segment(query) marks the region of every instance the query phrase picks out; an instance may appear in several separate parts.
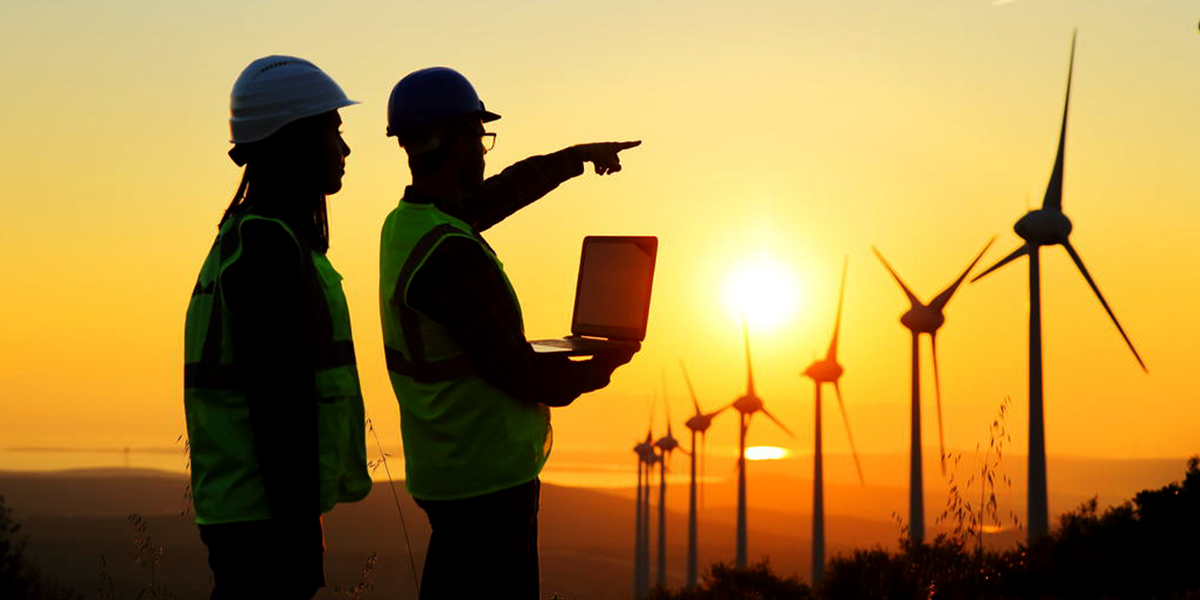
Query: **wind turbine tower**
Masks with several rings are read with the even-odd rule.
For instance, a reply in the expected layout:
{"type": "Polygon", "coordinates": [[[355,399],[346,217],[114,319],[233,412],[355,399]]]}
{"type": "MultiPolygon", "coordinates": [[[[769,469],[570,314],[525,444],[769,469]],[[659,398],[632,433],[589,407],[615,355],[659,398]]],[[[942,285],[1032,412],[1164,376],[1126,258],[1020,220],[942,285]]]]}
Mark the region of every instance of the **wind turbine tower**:
{"type": "Polygon", "coordinates": [[[823,473],[822,430],[822,384],[831,383],[835,390],[839,407],[847,432],[860,482],[863,483],[863,477],[838,382],[843,372],[843,368],[837,361],[837,351],[846,276],[846,267],[844,262],[844,267],[833,336],[825,358],[815,361],[802,374],[812,379],[815,385],[815,430],[814,453],[812,563],[811,569],[813,585],[818,585],[823,578],[825,541],[824,530],[823,473]]]}
{"type": "Polygon", "coordinates": [[[1081,258],[1068,240],[1073,226],[1062,210],[1062,202],[1065,138],[1074,59],[1075,39],[1073,34],[1066,96],[1056,158],[1041,209],[1030,211],[1015,224],[1014,231],[1025,241],[1023,245],[972,280],[976,281],[1020,256],[1028,256],[1030,268],[1029,273],[1030,315],[1029,324],[1029,397],[1030,404],[1029,463],[1027,534],[1030,542],[1049,534],[1049,523],[1043,404],[1043,387],[1041,333],[1040,276],[1039,250],[1043,246],[1062,245],[1067,252],[1098,299],[1143,370],[1147,371],[1146,366],[1084,265],[1081,258]]]}
{"type": "Polygon", "coordinates": [[[648,487],[655,455],[651,432],[648,428],[645,439],[634,446],[634,450],[638,458],[638,487],[636,497],[637,506],[636,511],[634,567],[634,598],[640,599],[647,597],[649,590],[648,525],[649,521],[648,500],[648,487]]]}
{"type": "Polygon", "coordinates": [[[911,428],[910,451],[910,497],[909,538],[918,543],[923,542],[925,538],[921,436],[919,338],[922,333],[930,336],[935,387],[938,423],[939,451],[942,471],[945,475],[945,453],[936,340],[937,331],[945,322],[944,309],[964,279],[995,240],[992,239],[955,281],[928,304],[922,303],[903,281],[878,250],[873,247],[873,251],[904,292],[911,304],[910,309],[902,315],[900,321],[911,333],[911,428]]]}
{"type": "Polygon", "coordinates": [[[781,428],[790,436],[794,437],[791,431],[765,409],[762,399],[757,396],[755,391],[747,323],[743,319],[743,330],[746,352],[747,374],[747,392],[731,404],[740,413],[738,471],[736,550],[736,567],[747,567],[747,523],[746,500],[746,473],[745,440],[750,421],[754,414],[760,412],[781,428]]]}
{"type": "Polygon", "coordinates": [[[701,460],[701,477],[703,477],[705,452],[703,448],[707,430],[711,425],[713,418],[728,408],[727,406],[711,413],[704,413],[701,409],[685,366],[681,359],[680,366],[696,412],[685,424],[691,431],[691,455],[689,501],[687,587],[698,585],[698,515],[697,488],[697,460],[701,460]],[[701,438],[701,447],[697,447],[697,435],[701,438]]]}
{"type": "Polygon", "coordinates": [[[659,449],[658,458],[660,465],[660,479],[659,500],[657,574],[656,584],[660,587],[666,587],[666,490],[667,486],[666,477],[666,472],[671,453],[679,447],[679,443],[672,435],[670,422],[669,401],[664,391],[664,402],[667,420],[667,433],[661,438],[654,442],[654,446],[659,449]]]}

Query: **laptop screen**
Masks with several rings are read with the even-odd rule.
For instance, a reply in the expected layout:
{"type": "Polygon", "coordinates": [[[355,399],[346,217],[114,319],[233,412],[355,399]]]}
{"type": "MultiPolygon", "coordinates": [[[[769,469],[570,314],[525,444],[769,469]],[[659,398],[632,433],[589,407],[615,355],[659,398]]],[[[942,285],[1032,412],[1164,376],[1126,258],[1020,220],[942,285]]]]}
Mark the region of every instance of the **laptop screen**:
{"type": "Polygon", "coordinates": [[[657,237],[607,236],[589,236],[584,240],[575,300],[572,334],[585,336],[637,341],[644,340],[647,325],[657,246],[657,237]]]}

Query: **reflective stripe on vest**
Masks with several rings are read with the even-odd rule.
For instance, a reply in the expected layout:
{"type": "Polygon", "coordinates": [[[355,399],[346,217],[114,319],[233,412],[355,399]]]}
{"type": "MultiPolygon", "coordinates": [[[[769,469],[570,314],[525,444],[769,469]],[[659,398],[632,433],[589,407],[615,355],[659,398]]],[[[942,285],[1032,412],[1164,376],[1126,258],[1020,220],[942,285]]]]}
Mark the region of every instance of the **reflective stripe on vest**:
{"type": "Polygon", "coordinates": [[[402,202],[386,219],[382,232],[380,291],[381,317],[389,376],[400,406],[408,491],[417,499],[446,500],[476,496],[526,483],[539,475],[552,443],[547,407],[514,398],[474,374],[469,356],[444,328],[407,304],[407,288],[438,244],[450,237],[462,237],[477,242],[492,260],[505,281],[514,304],[519,304],[496,255],[468,225],[428,204],[402,202]]]}
{"type": "Polygon", "coordinates": [[[237,334],[236,317],[231,314],[222,294],[221,275],[241,257],[241,225],[252,220],[269,221],[282,227],[297,244],[308,281],[306,299],[315,305],[311,313],[325,317],[310,325],[327,337],[316,347],[314,385],[317,396],[320,509],[325,513],[337,503],[359,500],[369,492],[371,484],[366,468],[365,421],[346,300],[340,284],[341,277],[324,256],[300,241],[283,221],[250,214],[232,218],[223,226],[203,266],[189,305],[185,333],[184,397],[191,457],[192,491],[197,523],[205,524],[266,519],[271,517],[254,447],[246,394],[248,376],[233,352],[237,334]]]}

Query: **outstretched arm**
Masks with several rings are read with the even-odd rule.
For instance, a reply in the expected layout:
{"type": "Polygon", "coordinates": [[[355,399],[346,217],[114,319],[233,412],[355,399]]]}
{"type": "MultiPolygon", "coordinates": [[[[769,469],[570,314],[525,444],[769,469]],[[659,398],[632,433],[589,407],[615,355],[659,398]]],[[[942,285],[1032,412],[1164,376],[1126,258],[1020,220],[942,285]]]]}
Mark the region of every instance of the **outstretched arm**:
{"type": "Polygon", "coordinates": [[[640,145],[640,141],[626,142],[606,142],[575,145],[551,154],[530,157],[512,165],[484,181],[479,191],[463,200],[462,205],[470,217],[466,219],[478,231],[484,231],[526,206],[541,198],[563,182],[583,173],[583,163],[593,162],[595,172],[600,175],[610,174],[621,170],[618,152],[640,145]]]}

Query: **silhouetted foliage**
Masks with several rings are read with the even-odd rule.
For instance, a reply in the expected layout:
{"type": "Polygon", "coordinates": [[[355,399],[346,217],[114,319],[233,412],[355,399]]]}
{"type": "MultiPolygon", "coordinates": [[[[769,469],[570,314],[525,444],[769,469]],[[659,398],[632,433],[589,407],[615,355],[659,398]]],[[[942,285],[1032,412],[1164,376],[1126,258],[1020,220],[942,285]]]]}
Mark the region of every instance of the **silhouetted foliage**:
{"type": "Polygon", "coordinates": [[[1013,574],[1013,593],[1025,590],[1040,594],[1066,597],[1151,598],[1200,597],[1200,457],[1191,457],[1183,483],[1172,483],[1159,489],[1139,492],[1132,501],[1110,508],[1099,517],[1095,498],[1084,503],[1079,509],[1061,516],[1059,528],[1050,536],[1032,545],[1026,552],[1026,568],[1013,574]]]}
{"type": "Polygon", "coordinates": [[[936,537],[932,543],[918,543],[903,539],[901,551],[894,554],[879,548],[855,551],[850,557],[835,557],[827,567],[820,591],[822,598],[836,599],[931,598],[949,598],[978,599],[999,597],[997,587],[1009,563],[1005,556],[969,548],[963,539],[942,534],[936,537]]]}
{"type": "Polygon", "coordinates": [[[965,538],[941,535],[930,544],[917,544],[903,539],[900,551],[893,553],[880,548],[857,551],[849,557],[836,557],[827,568],[820,597],[832,599],[906,598],[1046,598],[1177,599],[1200,597],[1200,457],[1191,458],[1183,483],[1172,483],[1157,490],[1140,491],[1132,501],[1111,508],[1099,516],[1095,497],[1074,510],[1061,516],[1059,528],[1027,548],[1023,546],[1001,552],[966,547],[965,538]]]}
{"type": "Polygon", "coordinates": [[[768,563],[765,559],[760,562],[744,568],[739,568],[723,562],[714,563],[702,576],[702,582],[700,586],[673,591],[662,588],[652,589],[650,600],[815,600],[817,597],[809,586],[795,577],[782,578],[770,570],[768,563]]]}
{"type": "Polygon", "coordinates": [[[60,590],[45,580],[38,569],[25,556],[26,538],[18,536],[21,526],[13,518],[11,509],[7,507],[4,497],[0,494],[0,598],[7,599],[56,600],[61,599],[72,600],[80,597],[72,592],[60,590]]]}
{"type": "Polygon", "coordinates": [[[1033,544],[1004,551],[987,550],[975,542],[975,532],[969,527],[938,536],[930,543],[916,543],[903,537],[899,551],[889,551],[879,547],[833,558],[827,566],[822,584],[815,590],[794,577],[783,578],[771,572],[766,561],[741,570],[721,562],[713,565],[705,575],[702,586],[675,591],[659,588],[652,591],[650,600],[816,599],[843,600],[898,599],[1019,599],[1036,598],[1138,600],[1200,600],[1200,457],[1190,458],[1184,480],[1157,489],[1140,491],[1132,500],[1099,513],[1096,497],[1060,517],[1059,528],[1033,544]]]}

